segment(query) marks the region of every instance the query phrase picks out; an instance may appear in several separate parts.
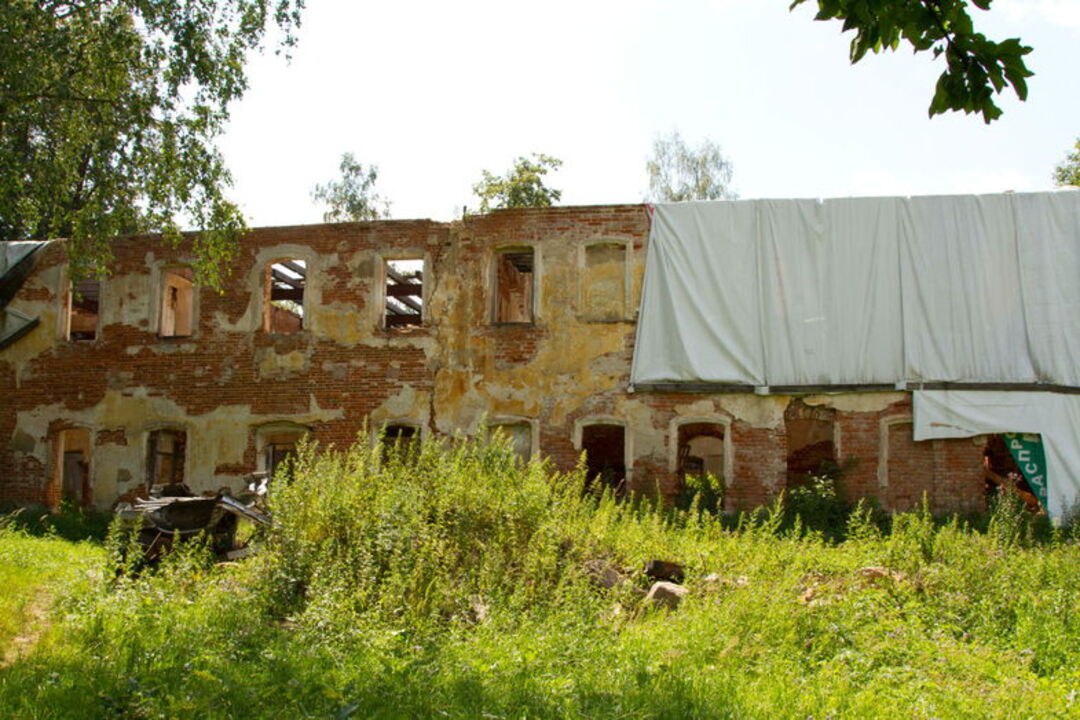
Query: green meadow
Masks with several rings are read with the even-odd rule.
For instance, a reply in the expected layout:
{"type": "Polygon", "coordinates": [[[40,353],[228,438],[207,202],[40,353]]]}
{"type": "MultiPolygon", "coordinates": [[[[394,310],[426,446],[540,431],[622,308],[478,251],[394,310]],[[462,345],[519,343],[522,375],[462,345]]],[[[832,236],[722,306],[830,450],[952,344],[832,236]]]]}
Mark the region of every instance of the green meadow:
{"type": "Polygon", "coordinates": [[[13,517],[0,523],[0,717],[27,718],[1027,718],[1080,718],[1080,551],[1072,528],[1053,529],[1006,498],[984,519],[934,519],[926,511],[888,517],[866,506],[844,507],[826,482],[737,519],[714,514],[691,497],[680,510],[586,492],[582,473],[558,474],[539,462],[523,466],[508,445],[449,441],[391,449],[362,439],[347,452],[304,450],[289,480],[280,475],[270,501],[277,525],[254,539],[260,551],[239,562],[216,564],[199,544],[191,543],[154,568],[142,567],[121,527],[102,542],[66,540],[56,532],[35,533],[13,517]],[[649,604],[643,566],[654,558],[684,565],[687,596],[675,610],[649,604]],[[594,579],[598,565],[621,573],[626,581],[606,589],[594,579]]]}

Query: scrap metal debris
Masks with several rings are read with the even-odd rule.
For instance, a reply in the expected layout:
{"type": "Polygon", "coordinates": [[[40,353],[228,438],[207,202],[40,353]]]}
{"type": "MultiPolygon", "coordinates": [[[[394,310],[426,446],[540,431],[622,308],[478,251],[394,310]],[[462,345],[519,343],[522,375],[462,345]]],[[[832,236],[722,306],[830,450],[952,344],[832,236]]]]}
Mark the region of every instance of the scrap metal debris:
{"type": "Polygon", "coordinates": [[[227,487],[211,495],[195,496],[185,484],[155,486],[149,499],[136,499],[133,505],[125,503],[117,507],[116,513],[122,519],[139,524],[138,540],[148,561],[157,560],[176,543],[202,535],[209,536],[213,550],[219,559],[233,560],[251,553],[251,547],[237,541],[238,519],[244,519],[259,527],[268,527],[273,523],[265,507],[265,497],[267,489],[267,473],[255,473],[251,477],[246,490],[240,497],[233,497],[227,487]]]}

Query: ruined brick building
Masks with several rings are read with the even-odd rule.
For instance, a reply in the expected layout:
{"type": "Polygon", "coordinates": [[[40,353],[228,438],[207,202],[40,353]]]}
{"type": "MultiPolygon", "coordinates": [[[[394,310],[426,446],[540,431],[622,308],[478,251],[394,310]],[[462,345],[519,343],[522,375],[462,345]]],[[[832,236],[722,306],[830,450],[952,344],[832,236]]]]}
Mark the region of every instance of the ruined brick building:
{"type": "Polygon", "coordinates": [[[844,487],[853,496],[875,496],[886,509],[909,509],[926,493],[933,509],[969,511],[984,506],[984,437],[913,441],[911,393],[893,390],[820,394],[630,387],[630,372],[651,216],[642,204],[499,211],[454,222],[392,221],[264,228],[246,234],[221,293],[194,286],[189,247],[172,248],[143,237],[116,241],[111,276],[72,289],[67,280],[64,242],[45,243],[6,308],[28,323],[0,340],[0,502],[56,504],[63,495],[103,508],[140,486],[182,480],[196,491],[240,485],[249,472],[273,467],[306,432],[325,445],[346,446],[366,424],[397,436],[484,435],[497,425],[510,435],[521,454],[548,457],[558,468],[572,468],[586,450],[591,472],[624,479],[630,488],[674,494],[684,473],[714,472],[727,480],[727,508],[756,506],[827,462],[845,466],[844,487]]]}

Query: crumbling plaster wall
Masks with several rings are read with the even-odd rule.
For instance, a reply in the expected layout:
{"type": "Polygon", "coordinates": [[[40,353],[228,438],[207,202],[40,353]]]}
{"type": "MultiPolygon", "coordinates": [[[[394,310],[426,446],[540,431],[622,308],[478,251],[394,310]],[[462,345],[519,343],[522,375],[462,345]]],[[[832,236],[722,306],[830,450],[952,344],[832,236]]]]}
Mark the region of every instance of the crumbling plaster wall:
{"type": "MultiPolygon", "coordinates": [[[[743,394],[630,393],[627,388],[649,225],[645,207],[633,205],[501,211],[445,224],[426,221],[389,221],[258,229],[244,237],[221,294],[202,288],[196,294],[194,334],[188,338],[158,338],[162,270],[190,261],[190,247],[166,247],[146,237],[117,241],[113,274],[102,286],[99,338],[91,342],[69,342],[61,338],[66,281],[62,242],[46,249],[33,276],[16,297],[15,308],[42,319],[38,328],[0,354],[0,387],[9,400],[0,410],[0,500],[42,501],[50,472],[52,438],[63,427],[83,426],[95,432],[90,467],[95,502],[104,507],[145,480],[147,434],[164,426],[187,431],[186,479],[196,491],[237,484],[257,466],[257,428],[285,421],[309,427],[320,444],[348,445],[362,428],[400,422],[419,426],[427,435],[482,434],[484,422],[526,420],[535,428],[539,452],[564,469],[574,467],[580,454],[580,427],[596,421],[624,425],[632,488],[670,495],[678,489],[672,456],[680,422],[714,422],[724,425],[729,509],[766,503],[786,486],[785,412],[792,397],[743,394]],[[307,262],[304,329],[292,335],[262,332],[267,265],[285,257],[307,262]],[[505,247],[534,252],[534,323],[494,324],[493,283],[495,253],[505,247]],[[384,260],[424,258],[424,325],[384,329],[384,260]]],[[[910,397],[902,392],[802,397],[802,403],[836,408],[836,444],[841,460],[853,460],[845,485],[853,495],[876,495],[886,507],[906,505],[926,491],[938,509],[969,509],[981,501],[981,465],[970,441],[906,444],[902,430],[881,424],[910,414],[910,397]]]]}

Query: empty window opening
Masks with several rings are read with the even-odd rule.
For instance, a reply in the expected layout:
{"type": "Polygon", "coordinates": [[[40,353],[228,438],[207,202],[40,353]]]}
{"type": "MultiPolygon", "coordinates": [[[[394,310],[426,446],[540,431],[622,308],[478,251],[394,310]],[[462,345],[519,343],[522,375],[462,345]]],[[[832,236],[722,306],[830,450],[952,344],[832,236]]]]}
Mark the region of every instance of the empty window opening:
{"type": "Polygon", "coordinates": [[[625,429],[622,425],[612,424],[596,424],[584,426],[582,432],[581,448],[586,453],[586,472],[589,485],[593,487],[610,487],[620,492],[624,487],[626,479],[625,444],[625,429]]]}
{"type": "Polygon", "coordinates": [[[148,440],[147,487],[161,486],[165,487],[182,485],[184,481],[184,470],[186,446],[186,431],[170,429],[161,429],[150,432],[148,440]]]}
{"type": "Polygon", "coordinates": [[[709,423],[689,423],[680,426],[678,430],[677,471],[680,477],[699,477],[707,474],[719,478],[723,478],[724,466],[724,425],[709,423]]]}
{"type": "Polygon", "coordinates": [[[386,328],[418,326],[423,323],[423,278],[424,264],[422,259],[387,260],[385,267],[386,284],[385,291],[385,309],[384,324],[386,328]]]}
{"type": "Polygon", "coordinates": [[[384,427],[382,440],[383,450],[383,459],[388,461],[395,452],[400,456],[406,456],[414,453],[419,449],[420,433],[418,426],[406,424],[389,424],[384,427]]]}
{"type": "Polygon", "coordinates": [[[267,332],[285,334],[300,332],[304,326],[304,297],[306,282],[306,261],[297,259],[285,259],[272,263],[268,273],[268,299],[264,321],[264,328],[267,332]]]}
{"type": "Polygon", "coordinates": [[[194,285],[194,275],[190,268],[165,269],[162,276],[162,293],[160,335],[164,337],[187,337],[193,335],[194,285]]]}
{"type": "Polygon", "coordinates": [[[496,288],[495,323],[532,323],[534,319],[533,301],[534,289],[534,254],[532,249],[500,251],[496,256],[496,288]]]}
{"type": "Polygon", "coordinates": [[[100,281],[94,280],[86,280],[78,283],[73,286],[69,295],[69,301],[67,319],[68,326],[66,335],[69,340],[84,341],[95,340],[98,332],[101,285],[100,281]]]}
{"type": "Polygon", "coordinates": [[[620,244],[596,244],[585,247],[585,263],[584,310],[586,319],[597,321],[616,321],[624,318],[626,305],[625,290],[626,283],[625,246],[620,244]]]}
{"type": "Polygon", "coordinates": [[[294,466],[293,462],[297,454],[297,448],[309,431],[306,427],[283,428],[279,427],[261,432],[262,446],[262,466],[272,479],[281,470],[287,478],[292,479],[294,471],[294,466]]]}
{"type": "Polygon", "coordinates": [[[92,489],[90,485],[89,463],[90,451],[90,433],[88,429],[75,428],[61,431],[56,435],[56,459],[54,485],[59,492],[52,495],[51,503],[55,506],[58,501],[68,502],[81,506],[89,506],[92,502],[92,489]]]}
{"type": "Polygon", "coordinates": [[[835,476],[838,469],[835,444],[835,411],[828,408],[820,408],[808,406],[799,401],[792,401],[785,414],[785,425],[788,445],[787,468],[788,487],[804,484],[812,477],[827,476],[835,476]]]}
{"type": "Polygon", "coordinates": [[[1028,473],[1035,482],[1042,481],[1045,476],[1045,460],[1039,457],[1030,457],[1031,441],[1038,442],[1037,435],[1010,434],[1009,436],[995,434],[988,437],[983,453],[985,488],[988,498],[1007,492],[1015,492],[1030,511],[1037,513],[1041,507],[1036,490],[1028,481],[1028,473]],[[1013,449],[1009,450],[1011,439],[1018,439],[1020,442],[1013,442],[1013,449]],[[1018,456],[1023,460],[1028,472],[1017,460],[1018,456]]]}
{"type": "Polygon", "coordinates": [[[507,422],[503,423],[494,423],[488,426],[488,440],[507,440],[516,454],[520,457],[522,461],[527,463],[532,458],[532,426],[526,422],[507,422]]]}

